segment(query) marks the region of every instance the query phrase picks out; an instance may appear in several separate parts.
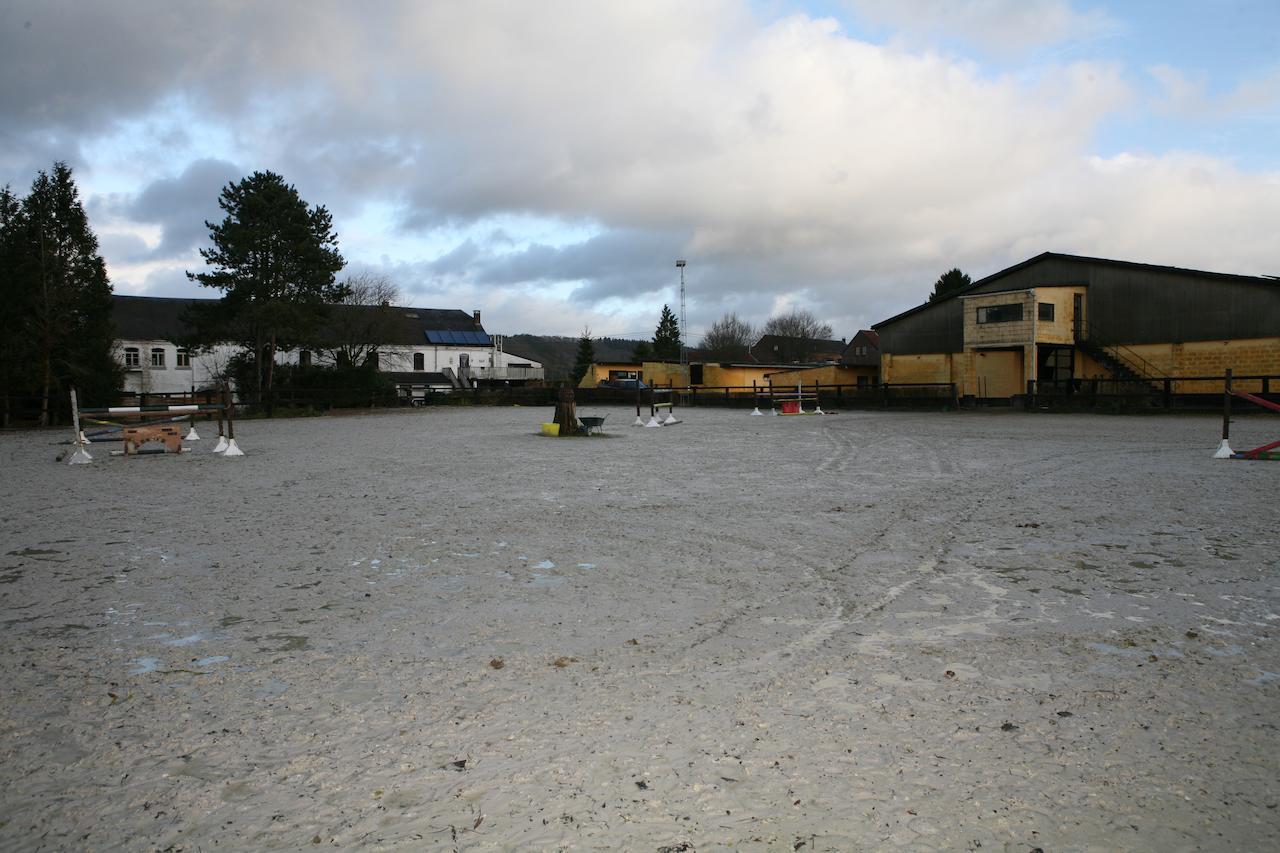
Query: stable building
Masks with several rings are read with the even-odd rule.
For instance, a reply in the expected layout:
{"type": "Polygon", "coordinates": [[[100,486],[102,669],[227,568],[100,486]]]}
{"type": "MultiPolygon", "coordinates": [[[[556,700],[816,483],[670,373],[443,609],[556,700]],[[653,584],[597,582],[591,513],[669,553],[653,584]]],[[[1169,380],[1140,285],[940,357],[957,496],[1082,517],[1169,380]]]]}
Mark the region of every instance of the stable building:
{"type": "MultiPolygon", "coordinates": [[[[277,363],[324,366],[343,359],[344,352],[358,352],[395,382],[404,400],[420,400],[424,395],[474,387],[520,385],[543,380],[543,367],[540,362],[506,351],[502,337],[489,335],[481,324],[479,311],[382,306],[330,305],[328,321],[317,337],[330,343],[324,350],[301,349],[277,352],[277,363]]],[[[192,352],[180,343],[192,335],[189,323],[191,309],[215,303],[210,300],[115,295],[112,300],[116,339],[113,352],[124,370],[124,392],[149,394],[180,393],[212,387],[226,375],[231,358],[245,350],[230,341],[192,352]]]]}
{"type": "MultiPolygon", "coordinates": [[[[1221,376],[1228,367],[1239,376],[1280,375],[1280,281],[1273,277],[1226,274],[1047,252],[982,279],[942,299],[917,306],[875,325],[881,352],[881,381],[892,384],[923,383],[955,384],[959,396],[1005,400],[1026,393],[1032,381],[1040,388],[1070,387],[1088,379],[1147,381],[1167,378],[1221,376]]],[[[1186,381],[1179,392],[1211,390],[1186,381]]]]}

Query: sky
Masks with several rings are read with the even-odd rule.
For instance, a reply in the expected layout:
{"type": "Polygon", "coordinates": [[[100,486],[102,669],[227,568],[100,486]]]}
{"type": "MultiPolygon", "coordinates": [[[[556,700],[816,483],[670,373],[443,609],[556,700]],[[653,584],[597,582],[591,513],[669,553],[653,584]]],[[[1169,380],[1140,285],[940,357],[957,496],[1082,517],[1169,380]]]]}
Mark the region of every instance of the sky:
{"type": "Polygon", "coordinates": [[[0,181],[24,193],[38,171],[63,160],[72,167],[117,294],[216,297],[192,282],[222,188],[256,171],[272,170],[331,213],[349,274],[381,274],[399,286],[403,305],[480,311],[491,333],[651,337],[664,303],[679,311],[678,259],[684,259],[689,343],[729,311],[755,324],[795,308],[812,311],[842,339],[925,300],[939,274],[956,266],[976,279],[1046,251],[1247,274],[1280,274],[1280,4],[1273,0],[1078,2],[1067,0],[591,0],[380,2],[169,0],[4,0],[0,15],[0,181]]]}

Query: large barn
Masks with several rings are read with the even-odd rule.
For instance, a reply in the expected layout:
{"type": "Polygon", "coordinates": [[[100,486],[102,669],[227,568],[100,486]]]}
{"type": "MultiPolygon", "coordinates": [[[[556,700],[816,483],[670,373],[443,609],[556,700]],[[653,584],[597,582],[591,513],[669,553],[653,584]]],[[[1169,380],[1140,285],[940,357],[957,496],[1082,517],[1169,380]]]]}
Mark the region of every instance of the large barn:
{"type": "Polygon", "coordinates": [[[1089,379],[1149,380],[1170,377],[1221,376],[1227,367],[1240,375],[1280,375],[1280,281],[1273,277],[1226,274],[1047,252],[982,279],[947,297],[923,304],[875,325],[882,351],[882,381],[889,383],[954,383],[961,396],[995,399],[1025,394],[1031,381],[1046,388],[1089,379]]]}

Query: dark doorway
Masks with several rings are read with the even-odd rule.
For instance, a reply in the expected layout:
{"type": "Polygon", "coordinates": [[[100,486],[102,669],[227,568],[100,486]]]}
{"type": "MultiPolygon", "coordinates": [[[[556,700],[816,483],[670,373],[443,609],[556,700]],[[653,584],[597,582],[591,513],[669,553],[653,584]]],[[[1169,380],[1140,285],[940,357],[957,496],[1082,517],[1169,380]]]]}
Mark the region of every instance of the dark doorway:
{"type": "Polygon", "coordinates": [[[1042,345],[1038,348],[1037,369],[1037,381],[1040,386],[1052,385],[1064,391],[1071,387],[1074,365],[1074,348],[1067,346],[1048,346],[1042,345]]]}

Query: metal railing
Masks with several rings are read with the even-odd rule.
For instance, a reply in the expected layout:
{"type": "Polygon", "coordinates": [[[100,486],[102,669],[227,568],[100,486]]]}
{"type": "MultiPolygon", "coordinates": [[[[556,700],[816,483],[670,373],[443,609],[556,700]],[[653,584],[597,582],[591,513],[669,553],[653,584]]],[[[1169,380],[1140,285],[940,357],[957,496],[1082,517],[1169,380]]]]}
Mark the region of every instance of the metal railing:
{"type": "Polygon", "coordinates": [[[545,372],[543,368],[502,366],[504,367],[470,367],[470,374],[473,379],[496,381],[510,380],[515,381],[522,381],[543,380],[545,372]]]}
{"type": "Polygon", "coordinates": [[[1160,377],[1162,371],[1149,361],[1126,345],[1118,343],[1106,333],[1106,331],[1086,318],[1081,321],[1076,331],[1077,342],[1090,344],[1108,355],[1137,376],[1145,380],[1154,380],[1160,377]]]}

